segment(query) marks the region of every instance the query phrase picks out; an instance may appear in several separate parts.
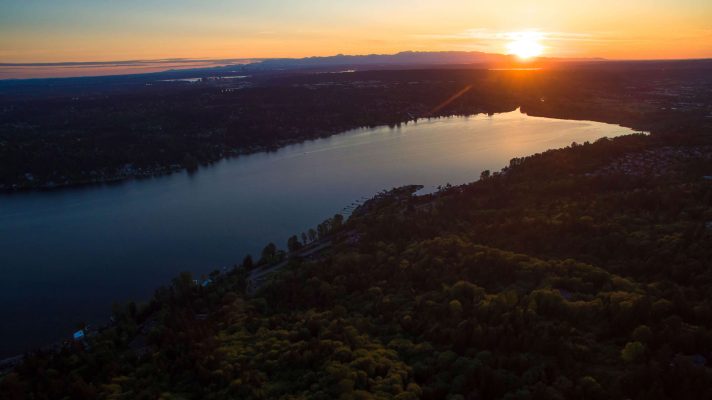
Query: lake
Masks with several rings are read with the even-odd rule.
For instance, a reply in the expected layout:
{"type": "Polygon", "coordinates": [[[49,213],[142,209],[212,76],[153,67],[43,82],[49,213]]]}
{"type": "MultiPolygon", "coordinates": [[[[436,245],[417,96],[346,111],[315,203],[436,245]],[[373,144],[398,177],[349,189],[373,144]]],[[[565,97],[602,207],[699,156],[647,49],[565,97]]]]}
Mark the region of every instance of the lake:
{"type": "Polygon", "coordinates": [[[286,249],[286,238],[314,226],[359,199],[371,196],[382,190],[409,184],[423,184],[426,191],[446,183],[459,184],[476,180],[483,169],[499,170],[513,158],[595,139],[633,133],[629,128],[595,122],[562,120],[526,116],[518,111],[501,114],[422,120],[393,129],[386,127],[358,130],[285,147],[275,151],[224,160],[191,174],[185,172],[154,178],[80,188],[6,195],[0,196],[0,271],[4,288],[0,293],[0,357],[10,356],[29,348],[70,337],[78,323],[107,320],[113,302],[148,299],[155,289],[183,271],[192,271],[196,276],[240,262],[247,252],[256,256],[270,240],[286,249]]]}

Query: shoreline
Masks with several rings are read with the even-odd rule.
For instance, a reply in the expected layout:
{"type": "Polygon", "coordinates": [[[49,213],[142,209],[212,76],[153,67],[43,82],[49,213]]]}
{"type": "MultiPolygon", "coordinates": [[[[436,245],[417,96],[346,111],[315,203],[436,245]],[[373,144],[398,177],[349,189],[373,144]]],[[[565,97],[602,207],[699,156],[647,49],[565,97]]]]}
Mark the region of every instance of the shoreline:
{"type": "MultiPolygon", "coordinates": [[[[226,148],[221,150],[220,156],[214,159],[198,161],[198,165],[194,168],[176,164],[162,166],[158,166],[151,170],[143,170],[128,174],[95,179],[84,179],[57,183],[53,182],[34,185],[12,186],[0,185],[0,196],[17,194],[30,193],[52,192],[62,190],[96,187],[106,185],[118,184],[134,180],[140,180],[161,177],[183,172],[193,173],[200,169],[221,161],[254,154],[275,152],[288,146],[331,137],[361,129],[375,129],[413,123],[424,120],[459,117],[469,117],[490,113],[486,111],[479,110],[469,114],[450,114],[434,116],[410,116],[411,118],[392,124],[382,124],[374,126],[360,126],[314,136],[308,136],[283,140],[273,145],[256,145],[243,148],[233,149],[226,148]]],[[[530,117],[550,118],[571,121],[586,121],[617,125],[641,133],[652,134],[652,131],[629,123],[614,121],[608,121],[603,118],[595,119],[573,118],[562,118],[525,112],[520,105],[513,110],[497,112],[493,114],[498,114],[520,110],[521,113],[530,117]]]]}

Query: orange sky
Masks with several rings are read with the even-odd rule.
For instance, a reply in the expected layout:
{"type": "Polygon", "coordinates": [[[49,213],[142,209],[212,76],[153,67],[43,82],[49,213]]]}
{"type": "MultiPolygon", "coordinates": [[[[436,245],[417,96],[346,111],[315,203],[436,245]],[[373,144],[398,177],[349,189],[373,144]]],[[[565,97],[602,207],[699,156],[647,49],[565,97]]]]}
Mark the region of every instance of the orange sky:
{"type": "Polygon", "coordinates": [[[357,2],[336,0],[263,0],[259,1],[225,0],[200,1],[196,0],[124,0],[120,2],[77,0],[52,1],[48,0],[0,0],[0,62],[41,62],[176,58],[232,58],[295,57],[338,54],[391,53],[407,50],[471,50],[506,53],[509,32],[534,31],[540,32],[546,56],[579,57],[601,57],[615,59],[712,58],[712,0],[623,0],[575,1],[549,0],[514,1],[416,0],[362,0],[357,2]]]}

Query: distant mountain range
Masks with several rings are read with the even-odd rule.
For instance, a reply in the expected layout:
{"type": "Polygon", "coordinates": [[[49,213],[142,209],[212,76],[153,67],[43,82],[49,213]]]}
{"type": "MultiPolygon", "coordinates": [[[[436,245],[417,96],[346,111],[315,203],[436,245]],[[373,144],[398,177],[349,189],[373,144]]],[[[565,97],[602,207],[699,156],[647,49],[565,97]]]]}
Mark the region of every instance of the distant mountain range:
{"type": "Polygon", "coordinates": [[[491,65],[527,65],[545,62],[568,61],[600,61],[604,59],[591,59],[553,58],[541,57],[527,61],[523,61],[514,56],[509,55],[471,51],[458,51],[424,52],[407,51],[394,54],[348,55],[341,54],[333,56],[297,58],[285,58],[267,59],[250,65],[251,68],[278,69],[320,68],[342,66],[421,66],[486,64],[491,65]]]}
{"type": "Polygon", "coordinates": [[[466,51],[420,52],[405,51],[394,54],[344,55],[298,58],[245,59],[225,59],[219,60],[197,59],[133,60],[125,61],[95,62],[15,63],[0,63],[0,79],[47,78],[118,75],[129,75],[162,72],[224,70],[249,65],[249,69],[262,71],[302,69],[331,69],[339,67],[358,69],[380,67],[388,69],[398,67],[412,68],[424,66],[467,65],[486,65],[490,67],[535,66],[544,63],[563,61],[601,61],[602,59],[539,58],[524,62],[511,55],[466,51]]]}
{"type": "Polygon", "coordinates": [[[451,51],[441,52],[422,52],[406,51],[395,54],[345,55],[341,54],[333,56],[317,57],[268,59],[256,64],[266,68],[285,67],[297,68],[304,67],[319,67],[345,65],[403,65],[424,64],[428,65],[451,64],[497,63],[514,61],[516,57],[505,55],[480,52],[451,51]]]}

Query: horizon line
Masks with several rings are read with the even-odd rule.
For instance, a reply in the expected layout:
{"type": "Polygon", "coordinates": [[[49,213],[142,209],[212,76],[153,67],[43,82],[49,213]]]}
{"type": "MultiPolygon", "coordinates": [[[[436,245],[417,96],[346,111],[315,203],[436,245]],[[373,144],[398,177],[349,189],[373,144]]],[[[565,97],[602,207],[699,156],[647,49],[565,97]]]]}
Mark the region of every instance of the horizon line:
{"type": "MultiPolygon", "coordinates": [[[[474,50],[404,50],[392,53],[331,53],[327,55],[294,56],[262,57],[219,57],[213,58],[208,56],[188,57],[144,58],[137,58],[106,60],[53,61],[0,61],[0,66],[52,66],[75,65],[95,65],[121,63],[169,62],[184,63],[194,62],[245,61],[286,60],[296,60],[316,58],[324,58],[344,56],[348,57],[371,56],[389,56],[407,53],[472,53],[488,55],[515,56],[512,54],[480,51],[474,50]]],[[[684,61],[712,59],[712,53],[708,56],[681,58],[610,58],[593,56],[589,57],[572,57],[552,55],[548,56],[540,56],[533,59],[583,60],[628,61],[672,61],[677,60],[684,61]]]]}
{"type": "MultiPolygon", "coordinates": [[[[255,58],[244,57],[236,58],[211,58],[207,57],[189,58],[178,57],[151,59],[135,59],[104,61],[6,62],[0,62],[0,81],[12,81],[54,79],[66,79],[112,77],[155,74],[226,67],[233,66],[239,67],[258,64],[268,61],[293,61],[336,58],[337,57],[385,57],[406,54],[468,54],[499,57],[508,57],[516,61],[516,56],[512,54],[452,50],[430,51],[420,51],[406,50],[394,53],[349,54],[340,53],[324,56],[255,58]],[[76,74],[71,72],[71,68],[76,68],[76,74]],[[42,68],[46,69],[43,74],[42,68]]],[[[525,60],[517,60],[522,64],[530,64],[538,62],[561,63],[598,63],[699,61],[712,60],[712,56],[697,58],[646,58],[614,59],[598,57],[566,57],[540,56],[525,60]]],[[[483,59],[461,62],[434,62],[400,61],[387,62],[382,65],[411,67],[418,66],[468,66],[496,64],[496,61],[483,59]]],[[[318,65],[306,66],[296,66],[294,69],[318,68],[318,65]]],[[[346,62],[342,64],[356,66],[357,62],[346,62]]],[[[329,64],[322,67],[334,67],[341,64],[329,64]]],[[[378,64],[364,64],[364,66],[376,67],[378,64]]]]}

